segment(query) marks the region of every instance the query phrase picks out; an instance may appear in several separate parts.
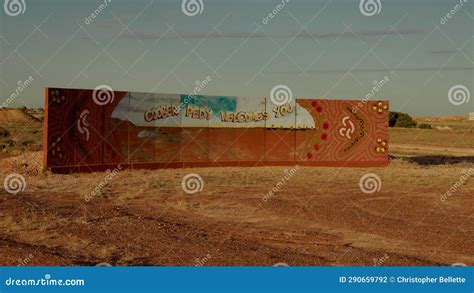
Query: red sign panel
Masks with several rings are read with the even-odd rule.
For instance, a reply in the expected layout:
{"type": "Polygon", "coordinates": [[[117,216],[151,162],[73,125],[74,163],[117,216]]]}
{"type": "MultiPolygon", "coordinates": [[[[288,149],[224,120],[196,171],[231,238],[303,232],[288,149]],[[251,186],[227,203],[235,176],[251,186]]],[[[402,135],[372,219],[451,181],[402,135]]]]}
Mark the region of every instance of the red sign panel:
{"type": "Polygon", "coordinates": [[[388,101],[331,100],[317,99],[290,99],[283,103],[274,101],[270,98],[244,98],[229,96],[202,96],[111,91],[108,87],[94,90],[47,88],[46,94],[45,141],[45,166],[56,172],[82,172],[102,170],[119,165],[132,168],[166,168],[212,166],[257,166],[280,165],[323,166],[346,166],[359,167],[384,166],[388,164],[388,101]]]}

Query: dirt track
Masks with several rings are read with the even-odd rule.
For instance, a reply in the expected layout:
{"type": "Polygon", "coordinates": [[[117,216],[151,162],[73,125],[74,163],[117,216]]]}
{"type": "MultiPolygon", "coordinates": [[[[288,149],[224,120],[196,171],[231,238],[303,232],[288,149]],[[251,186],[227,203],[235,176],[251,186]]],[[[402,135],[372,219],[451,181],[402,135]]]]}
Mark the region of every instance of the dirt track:
{"type": "MultiPolygon", "coordinates": [[[[281,263],[296,265],[449,265],[455,263],[474,264],[474,197],[474,180],[468,180],[444,202],[440,198],[472,164],[424,167],[396,159],[388,168],[376,169],[301,168],[272,197],[267,194],[285,175],[284,168],[221,168],[166,170],[122,170],[114,177],[88,203],[83,199],[105,180],[106,173],[63,175],[45,174],[26,176],[27,190],[12,196],[1,190],[0,197],[0,265],[95,265],[101,263],[116,265],[270,265],[281,263]],[[193,195],[184,194],[180,182],[187,173],[198,173],[204,180],[203,191],[193,195]],[[373,194],[364,194],[359,187],[359,178],[371,171],[381,178],[382,185],[380,191],[373,194]]],[[[2,178],[12,171],[7,168],[1,171],[2,178]]]]}

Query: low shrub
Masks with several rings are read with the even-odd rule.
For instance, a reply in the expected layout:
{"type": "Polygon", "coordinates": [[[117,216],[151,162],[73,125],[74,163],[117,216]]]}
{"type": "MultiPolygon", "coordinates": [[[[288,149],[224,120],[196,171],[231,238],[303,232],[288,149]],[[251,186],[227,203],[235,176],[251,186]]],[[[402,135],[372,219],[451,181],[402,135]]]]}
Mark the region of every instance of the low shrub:
{"type": "Polygon", "coordinates": [[[390,112],[389,119],[389,126],[392,127],[412,128],[417,126],[417,122],[409,115],[407,113],[397,112],[390,112]]]}
{"type": "Polygon", "coordinates": [[[432,129],[432,126],[430,124],[422,123],[418,125],[418,128],[423,129],[432,129]]]}

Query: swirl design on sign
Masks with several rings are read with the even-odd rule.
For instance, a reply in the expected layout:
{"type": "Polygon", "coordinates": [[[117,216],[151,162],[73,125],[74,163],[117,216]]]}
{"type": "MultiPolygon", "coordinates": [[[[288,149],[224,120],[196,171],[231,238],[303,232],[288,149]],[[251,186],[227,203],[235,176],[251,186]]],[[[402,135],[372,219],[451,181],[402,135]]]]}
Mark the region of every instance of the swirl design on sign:
{"type": "Polygon", "coordinates": [[[90,112],[86,109],[81,113],[79,118],[77,121],[77,125],[78,131],[86,137],[86,141],[89,141],[90,136],[89,127],[89,123],[87,120],[87,118],[90,112]]]}
{"type": "Polygon", "coordinates": [[[351,121],[349,116],[345,116],[342,120],[343,128],[342,126],[339,130],[339,134],[342,136],[348,138],[346,139],[350,139],[352,138],[351,136],[355,131],[355,126],[353,122],[351,121]]]}

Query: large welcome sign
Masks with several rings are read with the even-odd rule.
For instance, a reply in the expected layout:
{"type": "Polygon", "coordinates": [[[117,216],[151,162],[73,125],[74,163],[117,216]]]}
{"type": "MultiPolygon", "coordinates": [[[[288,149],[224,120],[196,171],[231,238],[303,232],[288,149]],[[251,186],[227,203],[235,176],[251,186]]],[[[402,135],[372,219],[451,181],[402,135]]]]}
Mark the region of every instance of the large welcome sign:
{"type": "Polygon", "coordinates": [[[46,106],[44,150],[45,166],[56,172],[78,172],[102,170],[116,166],[135,168],[166,168],[189,167],[294,165],[311,166],[346,166],[359,167],[384,166],[388,164],[388,101],[331,100],[317,99],[293,99],[283,103],[275,103],[269,98],[247,98],[231,96],[207,96],[113,91],[109,88],[99,88],[95,90],[46,88],[46,106]]]}

